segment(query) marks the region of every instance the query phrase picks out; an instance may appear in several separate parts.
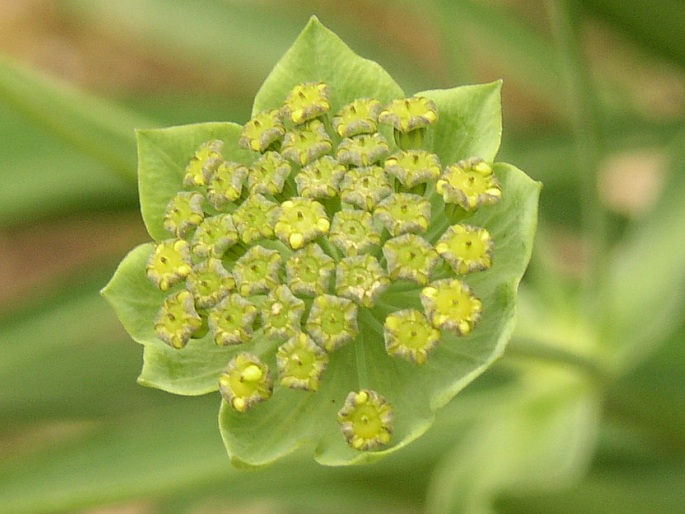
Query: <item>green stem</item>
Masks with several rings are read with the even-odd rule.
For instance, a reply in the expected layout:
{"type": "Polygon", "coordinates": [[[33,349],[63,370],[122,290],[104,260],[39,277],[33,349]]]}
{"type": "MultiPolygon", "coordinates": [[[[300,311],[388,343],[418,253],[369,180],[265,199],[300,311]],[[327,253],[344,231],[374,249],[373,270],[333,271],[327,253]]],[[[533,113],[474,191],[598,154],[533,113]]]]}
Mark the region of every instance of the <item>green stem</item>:
{"type": "Polygon", "coordinates": [[[505,353],[505,357],[532,359],[544,362],[573,368],[585,374],[600,384],[605,384],[610,383],[612,376],[610,372],[594,360],[585,356],[577,354],[560,347],[551,345],[531,339],[521,338],[513,338],[508,345],[505,353]]]}
{"type": "Polygon", "coordinates": [[[570,0],[547,0],[548,11],[560,50],[561,59],[568,89],[568,99],[577,147],[578,169],[581,183],[583,231],[590,245],[590,255],[585,277],[585,293],[591,293],[600,289],[599,279],[603,276],[605,266],[607,237],[607,220],[597,186],[597,174],[602,152],[598,115],[593,85],[583,60],[582,50],[579,40],[578,13],[572,8],[570,0]]]}

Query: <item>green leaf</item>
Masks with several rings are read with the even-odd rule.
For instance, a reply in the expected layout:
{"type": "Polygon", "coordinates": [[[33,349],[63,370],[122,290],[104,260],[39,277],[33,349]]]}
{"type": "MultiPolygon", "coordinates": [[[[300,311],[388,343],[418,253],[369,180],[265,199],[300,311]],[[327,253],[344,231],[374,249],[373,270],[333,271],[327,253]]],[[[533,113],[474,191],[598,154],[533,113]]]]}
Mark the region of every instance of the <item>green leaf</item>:
{"type": "Polygon", "coordinates": [[[131,251],[122,262],[110,282],[102,291],[103,296],[109,301],[128,332],[135,341],[145,346],[143,370],[138,380],[142,384],[158,388],[172,393],[186,395],[199,395],[218,390],[218,375],[230,359],[231,350],[216,345],[209,336],[191,341],[185,351],[180,351],[169,346],[156,337],[153,321],[166,295],[156,288],[147,278],[145,272],[146,263],[153,248],[153,244],[144,244],[131,251]]]}
{"type": "Polygon", "coordinates": [[[305,82],[322,81],[336,88],[332,106],[332,112],[337,112],[339,108],[357,98],[372,97],[383,103],[405,96],[403,91],[383,68],[376,63],[360,57],[351,50],[342,40],[313,17],[292,46],[273,69],[256,95],[253,110],[253,115],[261,111],[280,107],[287,95],[294,86],[305,82]]]}
{"type": "Polygon", "coordinates": [[[142,130],[137,131],[138,143],[138,172],[141,209],[144,221],[151,236],[157,240],[169,238],[170,234],[163,227],[163,218],[168,203],[175,194],[182,189],[185,168],[201,144],[210,140],[224,140],[224,158],[241,162],[246,161],[248,153],[238,148],[237,143],[241,127],[235,123],[225,122],[214,122],[159,129],[142,130]]]}
{"type": "Polygon", "coordinates": [[[431,99],[436,103],[440,116],[447,118],[450,123],[437,124],[428,143],[432,151],[439,155],[444,166],[471,157],[479,157],[487,161],[493,161],[500,146],[502,128],[500,95],[501,80],[490,84],[463,86],[452,89],[425,91],[417,94],[431,99]]]}

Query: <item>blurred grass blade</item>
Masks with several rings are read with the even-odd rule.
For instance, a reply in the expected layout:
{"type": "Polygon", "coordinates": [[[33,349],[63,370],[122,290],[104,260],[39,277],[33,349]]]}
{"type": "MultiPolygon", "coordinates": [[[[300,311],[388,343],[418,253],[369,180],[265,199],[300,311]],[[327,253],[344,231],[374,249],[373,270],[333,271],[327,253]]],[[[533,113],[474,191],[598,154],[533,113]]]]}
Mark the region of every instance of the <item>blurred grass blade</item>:
{"type": "MultiPolygon", "coordinates": [[[[209,68],[213,73],[224,70],[237,85],[250,90],[250,98],[275,64],[289,47],[312,15],[317,15],[344,40],[349,41],[356,52],[380,63],[409,91],[424,89],[435,83],[430,76],[430,66],[418,57],[402,52],[403,48],[385,41],[385,30],[368,30],[370,23],[360,17],[373,18],[390,15],[377,6],[358,5],[358,11],[352,12],[333,3],[328,6],[302,2],[263,1],[259,2],[200,0],[171,3],[165,0],[120,0],[116,2],[102,2],[95,0],[69,0],[65,5],[69,16],[92,24],[107,20],[107,29],[114,27],[148,47],[152,47],[159,55],[194,66],[199,81],[209,68]]],[[[392,4],[393,15],[402,9],[392,4]]]]}
{"type": "Polygon", "coordinates": [[[153,123],[122,108],[91,96],[64,83],[28,69],[8,59],[0,57],[0,101],[15,109],[30,118],[40,126],[74,145],[87,154],[97,159],[131,181],[136,181],[136,149],[134,128],[152,127],[153,123]]]}
{"type": "Polygon", "coordinates": [[[235,2],[208,0],[183,1],[171,3],[165,0],[123,0],[105,3],[95,0],[70,0],[65,3],[68,16],[95,23],[107,20],[107,27],[116,26],[117,30],[126,32],[145,45],[152,45],[162,57],[168,57],[196,64],[198,72],[197,79],[202,80],[202,68],[234,70],[237,80],[259,83],[295,38],[308,17],[296,9],[284,11],[274,7],[271,2],[235,2]]]}
{"type": "Polygon", "coordinates": [[[54,217],[75,211],[110,209],[137,206],[136,184],[112,173],[109,169],[76,149],[67,145],[46,133],[37,130],[35,125],[23,115],[0,103],[0,185],[0,228],[49,216],[54,217]]]}
{"type": "Polygon", "coordinates": [[[683,44],[683,27],[685,27],[685,2],[677,0],[582,0],[580,2],[587,11],[601,17],[603,21],[624,31],[642,46],[656,52],[680,65],[685,67],[685,44],[683,44]]]}
{"type": "MultiPolygon", "coordinates": [[[[488,69],[494,64],[508,76],[546,102],[559,109],[564,109],[563,104],[559,102],[559,91],[562,85],[561,70],[553,45],[540,34],[520,20],[509,11],[485,2],[475,2],[471,0],[461,0],[457,2],[450,0],[435,0],[444,40],[448,46],[452,48],[454,57],[459,60],[464,60],[464,49],[468,49],[474,56],[487,55],[488,69]]],[[[473,66],[475,72],[479,71],[479,63],[474,61],[473,66]]]]}
{"type": "MultiPolygon", "coordinates": [[[[231,466],[216,432],[217,396],[198,398],[175,398],[174,404],[129,415],[108,419],[65,440],[19,459],[15,458],[0,462],[0,514],[42,514],[56,512],[73,512],[85,508],[138,499],[172,498],[204,491],[209,499],[224,498],[233,511],[236,505],[283,498],[304,507],[313,503],[321,504],[323,495],[330,501],[342,497],[343,503],[367,503],[361,512],[383,512],[384,503],[395,500],[397,508],[420,502],[421,492],[413,483],[403,483],[409,469],[424,471],[414,482],[421,484],[428,471],[423,461],[412,465],[408,460],[402,467],[361,468],[352,473],[344,469],[325,468],[302,456],[259,470],[242,470],[231,466]]],[[[158,512],[170,512],[167,508],[158,512]]]]}
{"type": "Polygon", "coordinates": [[[11,457],[0,464],[0,514],[35,513],[65,511],[147,495],[182,491],[186,487],[205,482],[220,475],[226,475],[231,471],[220,442],[215,434],[216,398],[183,402],[178,399],[175,405],[151,410],[131,416],[112,419],[95,427],[95,433],[65,441],[21,459],[11,457]]]}

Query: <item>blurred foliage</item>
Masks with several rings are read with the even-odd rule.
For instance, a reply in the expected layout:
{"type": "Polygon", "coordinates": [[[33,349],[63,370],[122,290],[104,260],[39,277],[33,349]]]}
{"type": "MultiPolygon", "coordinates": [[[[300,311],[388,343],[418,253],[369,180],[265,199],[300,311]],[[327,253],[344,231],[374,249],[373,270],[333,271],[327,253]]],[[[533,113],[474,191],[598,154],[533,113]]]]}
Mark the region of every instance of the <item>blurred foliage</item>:
{"type": "Polygon", "coordinates": [[[397,2],[261,0],[115,1],[5,2],[0,13],[0,141],[0,267],[4,294],[0,305],[0,513],[82,512],[114,503],[131,513],[235,512],[247,506],[266,512],[679,513],[685,504],[685,334],[684,313],[685,105],[684,5],[678,0],[550,0],[397,2]],[[138,216],[133,129],[203,121],[246,120],[258,86],[313,13],[360,54],[380,62],[408,92],[504,78],[504,139],[499,158],[514,163],[544,183],[538,245],[522,290],[519,328],[504,359],[444,410],[425,437],[380,463],[348,469],[324,468],[302,454],[267,469],[247,472],[230,467],[216,429],[217,397],[178,398],[136,385],[142,350],[130,341],[98,293],[126,249],[145,239],[138,216]],[[83,219],[93,230],[71,224],[73,218],[83,219]]]}

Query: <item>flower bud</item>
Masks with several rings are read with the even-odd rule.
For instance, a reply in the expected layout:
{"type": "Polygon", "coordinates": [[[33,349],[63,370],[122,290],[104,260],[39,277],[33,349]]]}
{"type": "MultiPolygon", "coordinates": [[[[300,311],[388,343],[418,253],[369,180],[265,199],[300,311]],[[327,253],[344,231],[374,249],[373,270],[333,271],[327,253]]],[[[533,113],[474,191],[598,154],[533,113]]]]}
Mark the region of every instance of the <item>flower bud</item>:
{"type": "Polygon", "coordinates": [[[217,345],[221,346],[234,345],[248,342],[252,339],[253,327],[258,311],[256,307],[250,302],[238,294],[231,294],[226,297],[210,311],[208,319],[209,328],[217,345]]]}
{"type": "Polygon", "coordinates": [[[423,238],[414,234],[406,234],[386,241],[383,247],[383,254],[387,263],[387,268],[390,278],[411,280],[420,285],[426,285],[429,281],[433,270],[440,260],[436,250],[423,238]]]}
{"type": "Polygon", "coordinates": [[[322,295],[328,291],[329,284],[335,268],[335,260],[329,256],[315,243],[311,243],[295,253],[287,260],[286,265],[287,283],[293,293],[308,296],[322,295]]]}
{"type": "Polygon", "coordinates": [[[279,347],[276,357],[281,384],[293,389],[299,389],[307,391],[317,391],[319,386],[322,374],[329,362],[329,355],[320,347],[305,333],[299,332],[293,336],[285,343],[279,347]]]}
{"type": "Polygon", "coordinates": [[[326,84],[322,83],[309,82],[295,86],[286,99],[282,111],[286,117],[290,119],[294,124],[299,125],[309,120],[323,115],[329,112],[331,108],[329,99],[330,93],[330,89],[326,84]]]}
{"type": "Polygon", "coordinates": [[[357,317],[357,307],[351,300],[327,294],[315,298],[305,327],[312,339],[327,351],[332,351],[355,338],[358,334],[357,317]]]}
{"type": "Polygon", "coordinates": [[[493,241],[487,229],[460,224],[449,227],[436,243],[436,250],[450,265],[455,273],[462,275],[473,272],[486,270],[492,266],[493,241]]]}
{"type": "Polygon", "coordinates": [[[188,342],[194,333],[202,327],[202,320],[196,311],[191,293],[185,290],[182,290],[167,297],[164,302],[157,315],[154,326],[157,337],[173,348],[179,349],[185,347],[188,342]]]}
{"type": "Polygon", "coordinates": [[[398,356],[418,365],[424,364],[428,356],[438,344],[441,336],[440,331],[433,327],[423,314],[415,309],[406,309],[392,313],[386,317],[384,325],[384,339],[387,352],[393,356],[398,356]]]}
{"type": "Polygon", "coordinates": [[[333,119],[332,124],[334,130],[342,137],[349,138],[361,134],[371,134],[376,133],[378,117],[382,107],[378,100],[369,98],[355,99],[353,102],[343,107],[333,119]]]}
{"type": "Polygon", "coordinates": [[[458,335],[465,336],[469,334],[480,319],[482,310],[482,303],[473,293],[470,287],[457,279],[444,279],[432,283],[423,288],[420,296],[421,302],[428,318],[435,328],[453,331],[458,335]]]}
{"type": "Polygon", "coordinates": [[[445,203],[455,203],[467,211],[472,211],[482,206],[495,204],[501,199],[502,193],[500,184],[494,174],[492,167],[481,159],[474,158],[458,162],[447,167],[436,184],[436,190],[443,196],[445,203]]]}
{"type": "Polygon", "coordinates": [[[223,148],[223,141],[217,140],[214,140],[203,143],[195,153],[193,158],[186,168],[183,182],[185,187],[200,187],[206,185],[209,178],[223,161],[221,153],[223,148]]]}
{"type": "Polygon", "coordinates": [[[338,413],[338,420],[342,431],[349,445],[356,450],[365,451],[374,450],[388,444],[392,435],[393,421],[393,408],[387,400],[375,391],[364,389],[359,392],[351,392],[347,397],[344,405],[338,413]]]}
{"type": "Polygon", "coordinates": [[[259,113],[246,123],[241,133],[238,143],[239,147],[262,153],[282,139],[285,133],[285,127],[279,110],[270,110],[259,113]]]}
{"type": "Polygon", "coordinates": [[[256,404],[268,399],[272,395],[273,385],[270,372],[267,366],[254,355],[247,352],[242,352],[232,359],[219,378],[219,389],[224,400],[237,412],[245,412],[256,404]]]}
{"type": "Polygon", "coordinates": [[[171,287],[183,281],[190,273],[192,269],[192,264],[190,248],[187,242],[181,239],[168,239],[157,244],[147,263],[146,269],[146,273],[149,279],[162,291],[166,291],[171,287]]]}
{"type": "Polygon", "coordinates": [[[355,209],[338,211],[334,216],[331,226],[329,236],[329,240],[346,255],[357,255],[366,251],[379,244],[381,240],[381,230],[375,225],[373,217],[369,212],[355,209]]]}
{"type": "Polygon", "coordinates": [[[173,235],[179,238],[185,237],[201,223],[204,219],[203,202],[204,198],[200,193],[194,192],[178,192],[170,201],[167,206],[163,222],[164,228],[173,235]]]}

